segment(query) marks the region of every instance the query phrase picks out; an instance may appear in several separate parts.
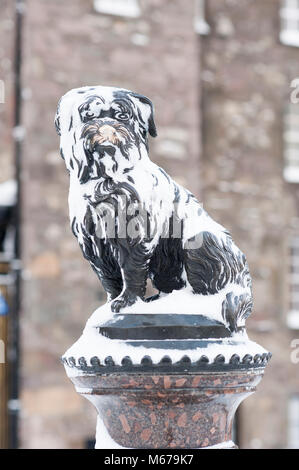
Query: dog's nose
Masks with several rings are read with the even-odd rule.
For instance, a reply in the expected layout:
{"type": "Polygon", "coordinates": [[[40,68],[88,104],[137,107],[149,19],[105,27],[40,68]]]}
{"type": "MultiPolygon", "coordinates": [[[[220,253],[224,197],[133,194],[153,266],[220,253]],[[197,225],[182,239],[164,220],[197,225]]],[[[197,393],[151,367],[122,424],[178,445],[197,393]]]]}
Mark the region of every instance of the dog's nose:
{"type": "Polygon", "coordinates": [[[116,144],[119,142],[119,138],[117,132],[112,126],[108,124],[104,124],[99,128],[99,132],[103,140],[104,141],[108,141],[114,144],[116,144]]]}

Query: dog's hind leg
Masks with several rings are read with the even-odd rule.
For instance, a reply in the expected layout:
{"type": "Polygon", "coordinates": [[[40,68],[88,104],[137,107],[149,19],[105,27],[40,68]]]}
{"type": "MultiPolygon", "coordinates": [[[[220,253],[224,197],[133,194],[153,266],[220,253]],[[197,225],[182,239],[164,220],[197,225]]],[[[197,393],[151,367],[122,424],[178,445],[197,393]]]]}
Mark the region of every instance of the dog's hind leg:
{"type": "Polygon", "coordinates": [[[205,231],[200,234],[200,246],[195,248],[184,248],[184,263],[188,281],[192,287],[195,293],[206,295],[215,294],[225,287],[228,283],[232,283],[241,286],[245,288],[249,288],[251,282],[247,264],[244,254],[235,246],[229,234],[225,234],[226,236],[221,239],[212,233],[205,231]]]}

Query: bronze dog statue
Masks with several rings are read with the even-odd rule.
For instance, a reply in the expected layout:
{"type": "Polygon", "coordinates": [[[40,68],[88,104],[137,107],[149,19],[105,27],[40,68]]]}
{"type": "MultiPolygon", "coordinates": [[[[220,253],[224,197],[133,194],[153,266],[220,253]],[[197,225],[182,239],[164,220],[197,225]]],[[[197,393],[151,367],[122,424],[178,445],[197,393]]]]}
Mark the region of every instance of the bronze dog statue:
{"type": "Polygon", "coordinates": [[[144,299],[147,279],[151,279],[153,286],[161,293],[168,293],[191,285],[194,294],[207,296],[223,292],[222,316],[232,331],[236,331],[252,310],[251,281],[245,256],[234,244],[229,233],[220,225],[211,219],[191,193],[180,185],[175,183],[165,171],[149,160],[148,133],[154,138],[157,134],[152,103],[148,98],[125,89],[99,86],[74,89],[65,94],[59,102],[55,122],[57,131],[61,138],[61,155],[70,174],[69,206],[71,226],[85,257],[89,261],[102,283],[114,312],[135,303],[138,298],[144,299]]]}

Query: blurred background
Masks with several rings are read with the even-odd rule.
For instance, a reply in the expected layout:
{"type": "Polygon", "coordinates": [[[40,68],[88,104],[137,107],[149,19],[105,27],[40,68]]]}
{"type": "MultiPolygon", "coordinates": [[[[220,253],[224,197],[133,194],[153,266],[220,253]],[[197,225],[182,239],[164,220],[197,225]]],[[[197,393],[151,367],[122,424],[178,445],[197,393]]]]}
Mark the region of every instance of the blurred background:
{"type": "Polygon", "coordinates": [[[83,257],[69,227],[67,202],[68,176],[59,153],[59,141],[52,122],[59,97],[73,87],[102,84],[127,88],[146,95],[154,101],[159,137],[151,140],[151,159],[163,167],[174,179],[194,192],[211,216],[230,230],[235,241],[247,256],[253,279],[254,311],[247,323],[249,336],[274,354],[257,392],[240,406],[235,423],[235,438],[241,448],[299,448],[299,351],[299,266],[299,91],[299,0],[126,0],[1,0],[0,31],[0,447],[41,448],[89,448],[93,443],[96,420],[96,410],[75,392],[58,359],[80,335],[88,317],[106,298],[99,282],[83,257]]]}

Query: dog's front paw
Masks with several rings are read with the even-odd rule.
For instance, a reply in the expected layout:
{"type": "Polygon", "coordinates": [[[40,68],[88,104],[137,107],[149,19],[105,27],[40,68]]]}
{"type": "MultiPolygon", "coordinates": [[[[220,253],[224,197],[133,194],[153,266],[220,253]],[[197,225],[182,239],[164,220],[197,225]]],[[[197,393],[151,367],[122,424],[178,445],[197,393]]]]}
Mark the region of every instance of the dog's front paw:
{"type": "Polygon", "coordinates": [[[136,301],[137,297],[127,292],[125,292],[119,296],[114,300],[112,301],[111,306],[111,311],[115,313],[119,313],[120,309],[133,305],[136,301]]]}

